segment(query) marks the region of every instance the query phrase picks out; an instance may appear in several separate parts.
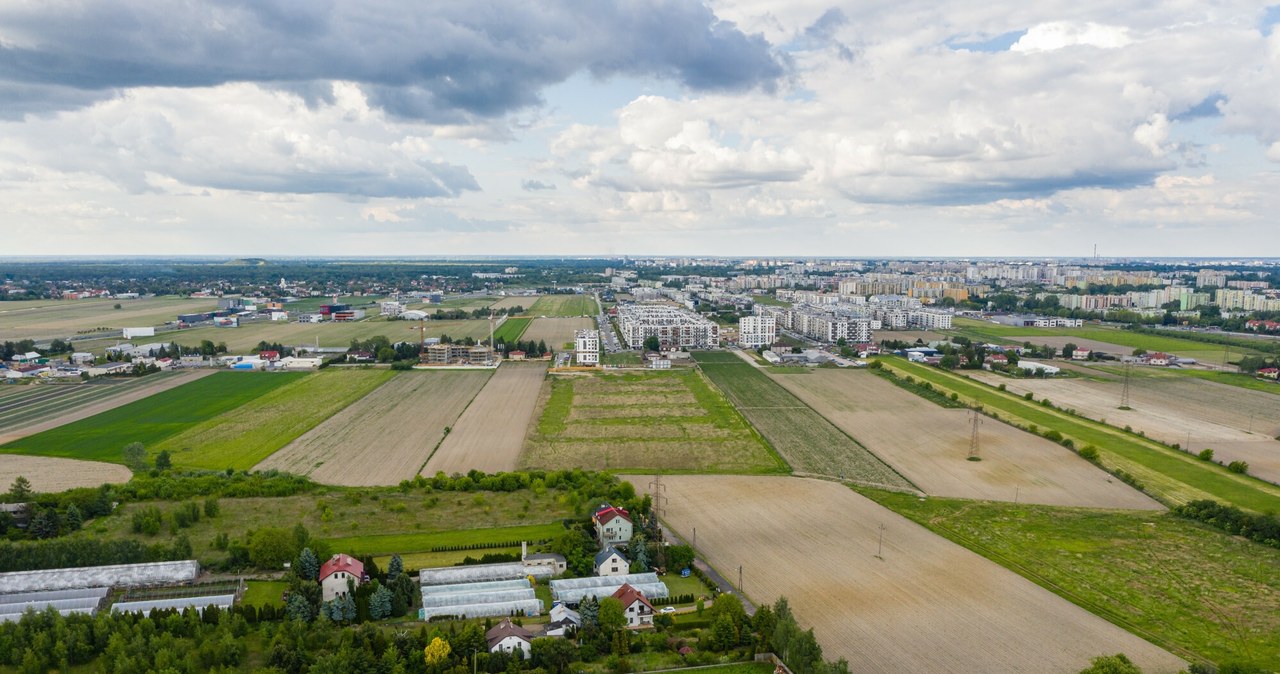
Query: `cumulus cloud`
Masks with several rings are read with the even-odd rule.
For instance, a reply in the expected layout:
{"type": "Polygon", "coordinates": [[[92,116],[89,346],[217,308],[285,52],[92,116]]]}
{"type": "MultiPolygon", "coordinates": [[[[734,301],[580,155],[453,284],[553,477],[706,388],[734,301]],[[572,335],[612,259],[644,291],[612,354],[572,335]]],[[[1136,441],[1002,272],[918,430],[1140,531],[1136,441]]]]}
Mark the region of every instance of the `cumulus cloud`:
{"type": "Polygon", "coordinates": [[[555,190],[557,186],[553,183],[548,183],[533,179],[526,179],[521,181],[521,188],[526,191],[536,191],[555,190]]]}

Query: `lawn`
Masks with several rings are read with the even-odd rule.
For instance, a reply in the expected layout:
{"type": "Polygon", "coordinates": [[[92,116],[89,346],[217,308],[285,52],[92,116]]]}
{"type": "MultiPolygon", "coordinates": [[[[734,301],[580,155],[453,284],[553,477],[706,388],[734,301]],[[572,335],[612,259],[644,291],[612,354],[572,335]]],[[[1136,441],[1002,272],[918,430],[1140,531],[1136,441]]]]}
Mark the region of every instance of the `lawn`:
{"type": "Polygon", "coordinates": [[[528,327],[533,319],[529,318],[507,318],[502,325],[498,327],[494,334],[495,341],[503,341],[509,344],[517,342],[528,327]]]}
{"type": "Polygon", "coordinates": [[[562,317],[593,316],[598,313],[598,308],[592,295],[583,294],[541,295],[525,313],[531,316],[562,317]]]}
{"type": "Polygon", "coordinates": [[[757,368],[729,352],[695,352],[693,356],[705,374],[787,461],[796,472],[828,476],[898,489],[914,489],[910,483],[881,460],[757,368]]]}
{"type": "Polygon", "coordinates": [[[1198,498],[1211,498],[1259,512],[1280,511],[1280,488],[1252,478],[1231,473],[1213,463],[1203,461],[1101,423],[1073,416],[998,390],[993,387],[934,368],[912,363],[900,358],[883,358],[879,361],[900,373],[929,381],[934,385],[1004,416],[1010,416],[1043,429],[1054,429],[1073,440],[1077,447],[1093,444],[1102,452],[1103,464],[1120,467],[1139,477],[1147,492],[1168,505],[1181,503],[1198,498]]]}
{"type": "Polygon", "coordinates": [[[551,378],[541,406],[541,413],[520,460],[523,466],[537,468],[577,468],[634,472],[665,471],[745,473],[786,473],[786,465],[723,396],[695,369],[676,370],[634,372],[551,378]]]}
{"type": "MultiPolygon", "coordinates": [[[[458,547],[477,544],[506,543],[533,542],[552,539],[564,531],[563,524],[556,523],[419,533],[383,534],[326,539],[332,549],[359,556],[368,555],[425,552],[434,552],[439,548],[458,547]]],[[[490,550],[482,549],[469,553],[477,557],[490,550]]]]}
{"type": "Polygon", "coordinates": [[[8,443],[0,448],[2,452],[87,459],[117,463],[123,463],[122,448],[135,441],[149,447],[268,394],[272,391],[309,376],[303,373],[220,372],[91,417],[8,443]]]}
{"type": "Polygon", "coordinates": [[[1185,658],[1188,652],[1213,662],[1242,662],[1271,671],[1280,668],[1280,573],[1280,552],[1172,515],[924,498],[863,489],[865,495],[951,540],[1001,564],[1073,602],[1185,658]]]}
{"type": "MultiPolygon", "coordinates": [[[[1213,344],[1160,335],[1152,335],[1116,328],[1096,326],[1087,326],[1080,328],[1042,328],[1011,326],[976,320],[957,318],[953,324],[957,327],[953,332],[969,337],[986,341],[1021,343],[1027,341],[1035,343],[1035,337],[1074,337],[1083,340],[1094,340],[1137,349],[1141,348],[1150,352],[1161,351],[1185,356],[1189,354],[1194,357],[1210,354],[1217,355],[1223,353],[1223,347],[1213,344]]],[[[1231,351],[1235,354],[1258,352],[1233,346],[1231,351]]]]}
{"type": "Polygon", "coordinates": [[[282,595],[288,588],[288,583],[281,581],[249,580],[246,584],[246,590],[241,600],[241,604],[257,606],[273,605],[278,608],[283,607],[282,595]]]}
{"type": "Polygon", "coordinates": [[[308,375],[271,391],[235,409],[203,422],[148,448],[153,455],[163,450],[170,451],[174,466],[220,470],[227,468],[247,470],[296,438],[387,382],[395,373],[389,370],[357,369],[330,369],[308,375]]]}
{"type": "MultiPolygon", "coordinates": [[[[1273,380],[1263,380],[1247,374],[1195,369],[1142,367],[1130,369],[1130,376],[1137,377],[1160,378],[1172,378],[1183,377],[1201,379],[1248,389],[1276,394],[1280,394],[1280,384],[1273,380]]],[[[1124,368],[1119,366],[1093,366],[1099,370],[1118,375],[1124,376],[1124,368]]]]}
{"type": "Polygon", "coordinates": [[[601,355],[601,362],[605,365],[632,366],[638,366],[643,364],[643,357],[639,352],[633,351],[621,351],[614,353],[605,353],[601,355]]]}
{"type": "MultiPolygon", "coordinates": [[[[420,552],[401,554],[403,566],[407,571],[412,572],[420,569],[453,566],[460,564],[469,556],[477,559],[486,554],[519,554],[522,549],[518,546],[511,547],[488,548],[481,550],[430,552],[420,552]]],[[[390,561],[392,554],[374,555],[374,560],[381,568],[385,569],[390,561]]],[[[531,546],[530,553],[535,550],[531,546]]]]}

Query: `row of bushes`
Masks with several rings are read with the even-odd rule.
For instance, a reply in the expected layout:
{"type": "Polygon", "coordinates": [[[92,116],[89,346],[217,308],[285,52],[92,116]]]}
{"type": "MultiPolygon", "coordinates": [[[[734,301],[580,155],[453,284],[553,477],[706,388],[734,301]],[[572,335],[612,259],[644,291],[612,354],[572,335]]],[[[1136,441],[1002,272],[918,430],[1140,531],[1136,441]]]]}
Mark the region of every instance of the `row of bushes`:
{"type": "Polygon", "coordinates": [[[683,594],[681,595],[675,595],[664,598],[651,600],[651,604],[656,607],[661,606],[684,604],[693,603],[697,597],[693,594],[683,594]]]}
{"type": "Polygon", "coordinates": [[[1225,505],[1211,500],[1196,500],[1173,508],[1172,512],[1176,515],[1208,524],[1231,534],[1243,536],[1253,541],[1280,549],[1280,519],[1273,515],[1246,513],[1237,507],[1225,505]]]}
{"type": "MultiPolygon", "coordinates": [[[[431,547],[427,550],[432,553],[443,552],[449,552],[466,551],[490,549],[516,547],[520,547],[524,540],[514,540],[516,541],[496,542],[488,542],[431,547]]],[[[545,540],[533,541],[532,544],[539,545],[549,544],[549,540],[545,540]]]]}
{"type": "Polygon", "coordinates": [[[966,404],[958,400],[958,395],[954,394],[949,397],[941,391],[936,389],[928,382],[918,382],[910,376],[899,378],[894,372],[882,368],[871,368],[874,373],[902,388],[945,408],[965,408],[966,404]]]}
{"type": "Polygon", "coordinates": [[[188,559],[192,557],[192,548],[189,540],[184,535],[179,537],[170,545],[160,544],[148,545],[132,540],[107,540],[84,538],[69,538],[35,542],[0,542],[0,572],[20,571],[165,561],[188,559]]]}

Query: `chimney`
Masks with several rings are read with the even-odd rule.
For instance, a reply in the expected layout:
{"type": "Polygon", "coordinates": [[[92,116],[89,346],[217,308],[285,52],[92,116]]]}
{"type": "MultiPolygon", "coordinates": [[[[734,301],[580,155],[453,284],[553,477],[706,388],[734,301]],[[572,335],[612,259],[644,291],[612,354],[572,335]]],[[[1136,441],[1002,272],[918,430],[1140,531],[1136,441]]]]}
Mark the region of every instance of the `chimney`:
{"type": "Polygon", "coordinates": [[[524,562],[527,556],[527,542],[522,540],[521,547],[521,561],[524,562]]]}

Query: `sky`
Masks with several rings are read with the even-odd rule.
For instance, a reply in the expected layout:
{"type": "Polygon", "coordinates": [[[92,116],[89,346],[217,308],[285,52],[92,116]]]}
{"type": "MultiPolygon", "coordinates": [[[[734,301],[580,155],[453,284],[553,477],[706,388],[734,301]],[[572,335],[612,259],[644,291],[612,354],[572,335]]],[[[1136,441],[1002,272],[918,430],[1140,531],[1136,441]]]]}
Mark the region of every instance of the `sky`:
{"type": "Polygon", "coordinates": [[[0,255],[388,255],[1065,256],[1163,256],[1275,256],[1280,247],[1280,6],[1234,0],[863,1],[778,0],[492,2],[488,0],[232,0],[0,1],[0,255]]]}

